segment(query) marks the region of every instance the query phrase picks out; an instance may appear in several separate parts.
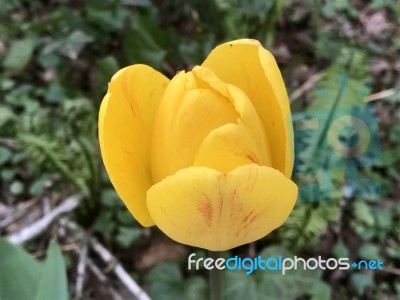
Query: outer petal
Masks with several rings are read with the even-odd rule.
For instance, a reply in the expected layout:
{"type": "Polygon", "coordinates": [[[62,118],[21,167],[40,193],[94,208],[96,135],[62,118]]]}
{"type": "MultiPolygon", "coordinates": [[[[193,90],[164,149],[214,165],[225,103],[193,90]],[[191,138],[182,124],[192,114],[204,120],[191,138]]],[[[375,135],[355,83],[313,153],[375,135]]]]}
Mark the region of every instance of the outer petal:
{"type": "Polygon", "coordinates": [[[283,80],[280,71],[272,54],[262,47],[258,41],[252,40],[239,40],[223,44],[214,49],[202,65],[212,70],[219,78],[240,88],[246,93],[252,102],[263,124],[270,142],[271,150],[272,166],[281,171],[288,177],[290,177],[293,169],[293,137],[290,110],[289,101],[283,80]]]}
{"type": "Polygon", "coordinates": [[[208,168],[194,167],[184,169],[156,184],[147,192],[147,202],[150,213],[157,226],[170,237],[178,242],[211,250],[225,250],[260,239],[283,223],[286,219],[294,206],[297,195],[297,186],[277,170],[267,167],[253,164],[239,167],[228,173],[222,173],[208,168]]]}
{"type": "Polygon", "coordinates": [[[150,154],[151,138],[155,113],[169,80],[160,73],[145,65],[134,65],[121,70],[114,75],[109,85],[108,92],[102,102],[99,115],[99,138],[101,152],[106,169],[117,192],[134,217],[144,226],[155,225],[149,214],[146,204],[146,192],[152,185],[150,166],[150,154]]]}

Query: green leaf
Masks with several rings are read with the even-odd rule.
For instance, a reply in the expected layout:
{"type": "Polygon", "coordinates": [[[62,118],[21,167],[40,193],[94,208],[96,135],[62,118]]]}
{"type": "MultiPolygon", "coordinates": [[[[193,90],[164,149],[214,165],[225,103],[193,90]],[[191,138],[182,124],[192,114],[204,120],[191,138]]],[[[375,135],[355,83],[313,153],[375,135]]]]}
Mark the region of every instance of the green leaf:
{"type": "Polygon", "coordinates": [[[7,148],[3,147],[0,147],[0,166],[6,163],[10,160],[12,156],[12,152],[7,148]]]}
{"type": "Polygon", "coordinates": [[[362,295],[363,294],[366,287],[373,284],[373,280],[371,276],[363,273],[356,273],[351,276],[351,282],[353,286],[356,290],[358,295],[362,295]]]}
{"type": "Polygon", "coordinates": [[[329,285],[321,281],[318,281],[313,284],[311,288],[310,295],[312,296],[312,300],[327,300],[331,299],[331,289],[329,285]]]}
{"type": "Polygon", "coordinates": [[[71,33],[64,41],[61,50],[60,48],[61,53],[62,53],[72,59],[76,59],[78,57],[80,52],[86,45],[94,40],[94,38],[83,31],[79,30],[76,30],[71,33]]]}
{"type": "Polygon", "coordinates": [[[368,205],[364,202],[360,200],[361,201],[356,201],[354,204],[354,213],[356,218],[360,221],[366,224],[372,226],[375,222],[375,220],[372,214],[368,205]]]}
{"type": "Polygon", "coordinates": [[[349,6],[349,4],[347,0],[337,0],[333,1],[335,8],[340,11],[347,9],[349,6]]]}
{"type": "Polygon", "coordinates": [[[9,300],[7,299],[31,300],[36,291],[39,284],[40,278],[44,268],[39,262],[25,251],[22,247],[14,245],[4,239],[0,239],[0,299],[9,300]]]}
{"type": "Polygon", "coordinates": [[[142,233],[142,230],[138,228],[123,227],[119,227],[118,232],[116,239],[117,242],[121,247],[126,248],[130,247],[135,241],[139,239],[142,233]]]}
{"type": "Polygon", "coordinates": [[[44,272],[40,282],[38,290],[37,290],[35,299],[38,300],[67,300],[68,298],[67,279],[64,259],[57,243],[51,240],[47,253],[47,258],[44,267],[44,272]]]}
{"type": "Polygon", "coordinates": [[[258,297],[257,286],[254,277],[255,276],[247,275],[242,271],[237,270],[233,271],[229,271],[225,272],[224,282],[224,286],[225,290],[224,293],[225,299],[234,300],[244,300],[242,299],[251,300],[263,299],[258,297]]]}
{"type": "Polygon", "coordinates": [[[12,182],[10,186],[10,193],[14,195],[19,195],[23,192],[24,188],[23,182],[16,180],[12,182]]]}
{"type": "Polygon", "coordinates": [[[208,284],[205,278],[198,276],[195,276],[191,277],[185,281],[185,300],[207,300],[209,295],[208,286],[208,284]]]}
{"type": "Polygon", "coordinates": [[[106,8],[101,7],[97,7],[94,5],[88,5],[86,9],[88,21],[95,23],[95,25],[102,29],[103,32],[122,30],[126,20],[129,15],[129,13],[125,8],[121,6],[117,8],[112,9],[105,7],[106,8]]]}
{"type": "Polygon", "coordinates": [[[45,187],[45,185],[48,180],[49,179],[45,177],[41,177],[41,178],[34,180],[32,184],[30,185],[29,192],[31,195],[35,195],[36,196],[42,193],[45,187]]]}
{"type": "Polygon", "coordinates": [[[166,56],[166,51],[161,44],[160,36],[166,36],[165,32],[160,29],[152,20],[137,16],[134,29],[127,34],[123,42],[123,52],[130,63],[141,63],[148,64],[157,69],[161,69],[163,60],[166,56]]]}
{"type": "Polygon", "coordinates": [[[300,267],[298,266],[297,270],[289,270],[285,272],[285,275],[282,275],[280,271],[272,271],[268,270],[262,271],[260,284],[259,285],[259,291],[260,295],[264,295],[262,299],[295,299],[303,295],[308,292],[314,283],[319,280],[320,274],[317,270],[303,270],[300,262],[300,267]]]}
{"type": "Polygon", "coordinates": [[[162,263],[153,268],[145,277],[145,281],[148,283],[149,289],[149,294],[152,299],[158,299],[169,300],[184,299],[184,290],[183,279],[182,274],[177,264],[172,262],[168,262],[166,263],[162,263]]]}
{"type": "Polygon", "coordinates": [[[12,180],[15,176],[16,175],[16,171],[13,167],[13,169],[2,169],[0,175],[0,176],[4,181],[8,181],[12,180]]]}
{"type": "Polygon", "coordinates": [[[378,259],[380,258],[379,251],[378,247],[376,245],[369,243],[365,243],[367,244],[363,244],[359,250],[359,254],[361,258],[372,260],[370,259],[378,259]]]}
{"type": "MultiPolygon", "coordinates": [[[[132,226],[134,223],[135,225],[135,220],[131,213],[124,207],[120,208],[122,209],[117,210],[116,215],[117,220],[121,225],[125,225],[132,226]]],[[[122,203],[121,199],[120,201],[119,199],[119,203],[122,203]]],[[[119,205],[120,207],[123,205],[119,205]]]]}
{"type": "Polygon", "coordinates": [[[122,0],[122,4],[126,5],[137,6],[151,6],[152,4],[150,0],[122,0]]]}
{"type": "Polygon", "coordinates": [[[337,242],[334,247],[333,252],[336,258],[347,257],[348,257],[349,253],[349,251],[347,247],[344,243],[340,242],[337,242]]]}
{"type": "Polygon", "coordinates": [[[49,86],[45,97],[48,102],[50,103],[54,103],[61,102],[65,96],[65,92],[63,87],[61,83],[57,80],[53,80],[49,86]]]}
{"type": "Polygon", "coordinates": [[[26,37],[26,38],[14,41],[11,45],[4,59],[3,64],[4,68],[10,71],[18,71],[22,70],[29,61],[31,59],[35,45],[36,41],[36,37],[26,37]]]}
{"type": "Polygon", "coordinates": [[[107,188],[102,191],[101,197],[100,199],[102,204],[109,208],[118,207],[119,207],[122,202],[117,194],[114,189],[107,188]]]}
{"type": "Polygon", "coordinates": [[[94,226],[95,230],[101,232],[101,233],[110,234],[114,229],[116,225],[113,219],[113,216],[111,211],[107,211],[102,213],[97,217],[97,218],[94,226]]]}
{"type": "Polygon", "coordinates": [[[113,56],[106,56],[96,61],[96,64],[99,69],[100,70],[103,77],[105,79],[108,81],[111,79],[112,75],[116,73],[119,69],[120,68],[117,59],[113,56]]]}
{"type": "MultiPolygon", "coordinates": [[[[259,277],[258,290],[261,299],[295,299],[309,292],[313,285],[320,281],[321,272],[317,270],[304,270],[302,262],[298,262],[297,270],[287,270],[284,276],[280,270],[265,270],[259,271],[255,274],[259,277]]],[[[264,258],[269,258],[271,257],[278,258],[278,256],[287,257],[293,257],[293,254],[288,251],[284,248],[280,246],[269,246],[260,252],[260,256],[264,258]]]]}
{"type": "Polygon", "coordinates": [[[9,108],[5,107],[1,107],[0,110],[0,128],[6,124],[13,119],[14,119],[14,113],[9,108]]]}

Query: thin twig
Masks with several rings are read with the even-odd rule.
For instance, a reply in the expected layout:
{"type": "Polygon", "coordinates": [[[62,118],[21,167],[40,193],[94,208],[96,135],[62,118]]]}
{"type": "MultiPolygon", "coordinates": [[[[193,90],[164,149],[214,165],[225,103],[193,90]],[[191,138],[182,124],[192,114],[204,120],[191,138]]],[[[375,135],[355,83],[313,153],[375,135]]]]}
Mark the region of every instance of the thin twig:
{"type": "MultiPolygon", "coordinates": [[[[77,281],[75,288],[75,294],[74,299],[78,300],[83,298],[83,287],[84,279],[79,279],[83,277],[81,275],[82,267],[84,261],[84,269],[85,273],[88,268],[93,274],[100,282],[108,285],[108,290],[113,300],[123,300],[120,294],[114,290],[112,286],[110,285],[107,277],[100,269],[90,258],[88,255],[88,246],[86,236],[83,231],[74,235],[74,239],[80,240],[80,247],[75,247],[73,250],[79,259],[77,270],[77,281]],[[78,282],[82,280],[82,284],[78,282]],[[77,239],[77,234],[79,236],[77,239]]],[[[67,237],[66,227],[58,227],[58,232],[63,238],[67,237]]]]}
{"type": "Polygon", "coordinates": [[[396,94],[396,91],[393,87],[392,89],[388,89],[365,97],[364,101],[366,102],[370,102],[386,98],[390,97],[396,94]]]}
{"type": "MultiPolygon", "coordinates": [[[[107,277],[93,261],[89,258],[88,258],[87,262],[87,266],[100,282],[105,283],[109,282],[108,281],[107,277]]],[[[114,300],[123,300],[122,296],[118,293],[110,286],[109,285],[109,290],[114,300]]]]}
{"type": "Polygon", "coordinates": [[[75,209],[79,205],[81,198],[82,200],[82,195],[78,194],[79,195],[73,195],[69,197],[61,204],[51,211],[41,219],[28,226],[24,228],[20,231],[10,235],[7,239],[12,243],[17,244],[23,244],[39,235],[48,228],[48,227],[56,218],[62,214],[69,212],[75,209]]]}
{"type": "Polygon", "coordinates": [[[9,139],[0,139],[0,145],[7,147],[13,150],[15,150],[17,148],[15,142],[13,140],[9,139]]]}
{"type": "Polygon", "coordinates": [[[324,72],[320,72],[313,75],[303,84],[293,92],[290,96],[290,102],[294,102],[295,100],[299,98],[315,86],[316,82],[321,79],[324,74],[324,72]]]}
{"type": "MultiPolygon", "coordinates": [[[[78,246],[74,243],[69,243],[71,244],[59,245],[60,247],[61,252],[67,252],[73,250],[75,251],[77,247],[78,246]]],[[[47,252],[47,249],[43,249],[32,253],[32,257],[33,255],[36,259],[37,258],[44,256],[47,252]]]]}
{"type": "Polygon", "coordinates": [[[84,282],[85,281],[86,269],[87,262],[88,256],[88,250],[87,243],[83,243],[82,247],[77,251],[79,256],[79,259],[77,269],[77,275],[75,287],[75,295],[76,299],[82,299],[84,282]]]}
{"type": "Polygon", "coordinates": [[[38,198],[34,198],[34,199],[24,202],[16,207],[13,213],[9,216],[0,221],[0,228],[5,228],[9,226],[11,224],[16,221],[24,215],[29,211],[31,211],[27,209],[29,208],[35,204],[38,200],[38,198]]]}
{"type": "Polygon", "coordinates": [[[384,267],[386,268],[382,269],[382,271],[392,274],[399,276],[400,276],[400,269],[398,269],[390,267],[384,267]]]}
{"type": "MultiPolygon", "coordinates": [[[[102,259],[107,265],[113,264],[113,268],[111,269],[119,279],[132,294],[139,300],[150,300],[150,298],[147,294],[132,278],[114,256],[99,242],[95,238],[91,236],[87,235],[88,241],[91,247],[102,259]]],[[[65,218],[60,219],[60,224],[74,231],[79,231],[83,232],[84,230],[75,223],[65,218]]]]}

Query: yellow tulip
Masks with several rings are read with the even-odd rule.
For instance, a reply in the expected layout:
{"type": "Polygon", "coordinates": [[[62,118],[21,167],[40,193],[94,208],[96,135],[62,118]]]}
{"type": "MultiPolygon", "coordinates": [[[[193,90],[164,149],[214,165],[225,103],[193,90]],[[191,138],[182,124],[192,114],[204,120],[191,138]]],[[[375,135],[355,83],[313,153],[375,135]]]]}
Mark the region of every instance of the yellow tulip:
{"type": "Polygon", "coordinates": [[[220,45],[213,50],[201,66],[195,66],[191,72],[181,71],[171,80],[146,65],[132,65],[121,70],[113,76],[99,112],[99,138],[102,157],[111,181],[117,192],[137,221],[144,226],[157,226],[171,238],[181,243],[211,250],[225,250],[257,240],[283,224],[292,210],[297,198],[297,187],[290,179],[293,166],[293,139],[289,101],[282,77],[274,57],[255,40],[237,40],[220,45]]]}

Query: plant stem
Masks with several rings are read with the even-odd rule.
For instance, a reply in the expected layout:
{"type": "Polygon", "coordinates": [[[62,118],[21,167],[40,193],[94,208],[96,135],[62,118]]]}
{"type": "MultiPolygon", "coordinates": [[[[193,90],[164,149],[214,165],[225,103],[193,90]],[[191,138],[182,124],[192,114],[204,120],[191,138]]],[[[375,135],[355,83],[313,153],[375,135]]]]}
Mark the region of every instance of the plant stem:
{"type": "MultiPolygon", "coordinates": [[[[214,268],[210,270],[210,288],[211,300],[223,300],[223,271],[218,269],[214,267],[214,268]]],[[[209,251],[209,255],[214,261],[221,257],[221,252],[217,251],[209,251]]]]}

